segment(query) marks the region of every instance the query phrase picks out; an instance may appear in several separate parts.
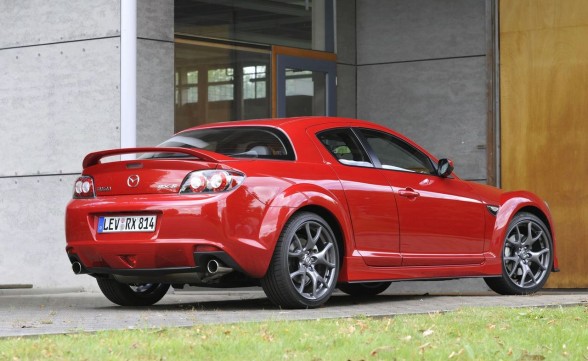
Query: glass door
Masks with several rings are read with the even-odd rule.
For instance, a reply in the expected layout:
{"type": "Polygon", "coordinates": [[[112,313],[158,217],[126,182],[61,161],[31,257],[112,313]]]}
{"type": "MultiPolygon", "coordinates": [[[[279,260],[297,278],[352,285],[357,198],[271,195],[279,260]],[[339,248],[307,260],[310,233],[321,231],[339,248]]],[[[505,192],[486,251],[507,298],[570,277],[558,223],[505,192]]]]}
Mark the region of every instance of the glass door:
{"type": "Polygon", "coordinates": [[[271,88],[270,81],[271,51],[269,46],[256,46],[249,44],[235,44],[228,42],[195,40],[195,38],[179,38],[175,39],[175,132],[200,124],[234,120],[265,118],[271,117],[271,88]]]}
{"type": "Polygon", "coordinates": [[[332,116],[336,115],[336,62],[333,54],[313,51],[278,47],[274,47],[275,70],[276,78],[275,85],[276,103],[274,116],[285,117],[315,115],[323,115],[332,116]]]}

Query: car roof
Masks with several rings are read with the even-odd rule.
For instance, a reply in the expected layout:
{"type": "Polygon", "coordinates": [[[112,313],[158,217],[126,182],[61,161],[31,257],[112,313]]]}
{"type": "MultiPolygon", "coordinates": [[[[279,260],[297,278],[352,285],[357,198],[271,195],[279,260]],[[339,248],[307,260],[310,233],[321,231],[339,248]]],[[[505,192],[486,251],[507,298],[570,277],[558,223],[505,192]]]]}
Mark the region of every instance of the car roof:
{"type": "Polygon", "coordinates": [[[320,124],[329,123],[345,123],[349,126],[363,126],[374,127],[384,129],[381,125],[368,121],[342,117],[320,116],[305,116],[301,117],[279,118],[264,119],[243,120],[224,122],[212,123],[201,125],[187,129],[185,130],[190,130],[225,127],[246,126],[267,126],[284,129],[285,130],[290,127],[303,128],[320,124]]]}

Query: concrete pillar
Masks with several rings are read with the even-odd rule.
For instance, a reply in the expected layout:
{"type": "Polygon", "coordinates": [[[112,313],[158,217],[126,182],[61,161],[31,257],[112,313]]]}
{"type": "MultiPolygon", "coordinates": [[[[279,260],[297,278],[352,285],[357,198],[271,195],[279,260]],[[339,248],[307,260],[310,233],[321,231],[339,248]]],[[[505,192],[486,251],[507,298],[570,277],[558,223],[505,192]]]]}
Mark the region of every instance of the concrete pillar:
{"type": "Polygon", "coordinates": [[[137,5],[137,110],[137,146],[144,146],[157,145],[172,135],[174,131],[174,0],[138,0],[137,5]]]}
{"type": "Polygon", "coordinates": [[[356,49],[356,0],[338,0],[336,3],[336,32],[335,36],[336,40],[337,66],[337,116],[357,118],[356,105],[356,76],[357,72],[356,49]]]}

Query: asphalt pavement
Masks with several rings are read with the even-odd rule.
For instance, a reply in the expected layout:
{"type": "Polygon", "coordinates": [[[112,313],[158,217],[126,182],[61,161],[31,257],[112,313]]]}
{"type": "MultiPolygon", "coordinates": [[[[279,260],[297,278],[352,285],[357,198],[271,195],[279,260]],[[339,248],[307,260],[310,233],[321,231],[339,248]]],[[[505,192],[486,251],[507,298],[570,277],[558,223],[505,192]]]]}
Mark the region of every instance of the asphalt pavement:
{"type": "Polygon", "coordinates": [[[472,292],[411,294],[405,291],[399,293],[393,286],[383,294],[369,299],[354,299],[337,291],[323,308],[304,310],[282,310],[270,303],[260,288],[228,290],[210,290],[170,291],[159,304],[146,308],[120,307],[110,303],[100,292],[86,292],[74,289],[35,290],[0,290],[0,337],[89,332],[102,330],[170,327],[183,327],[210,324],[248,322],[261,322],[279,320],[307,320],[361,316],[385,316],[452,311],[462,307],[480,306],[535,307],[565,306],[583,304],[588,306],[588,290],[543,291],[537,294],[528,296],[500,296],[490,291],[472,292]]]}

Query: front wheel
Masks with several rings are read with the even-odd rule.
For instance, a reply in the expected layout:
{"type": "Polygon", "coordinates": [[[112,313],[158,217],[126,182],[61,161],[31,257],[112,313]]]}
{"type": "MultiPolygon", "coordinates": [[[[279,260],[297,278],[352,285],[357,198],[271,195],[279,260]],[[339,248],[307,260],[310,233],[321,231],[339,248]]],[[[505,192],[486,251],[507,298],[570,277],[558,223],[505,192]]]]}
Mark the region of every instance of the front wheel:
{"type": "Polygon", "coordinates": [[[538,291],[545,285],[553,264],[553,246],[550,232],[542,220],[530,213],[523,212],[516,215],[510,223],[503,246],[502,257],[502,275],[498,277],[485,278],[487,285],[495,292],[505,295],[517,295],[530,294],[538,291]]]}
{"type": "Polygon", "coordinates": [[[279,238],[267,274],[261,281],[262,286],[269,299],[276,304],[284,308],[308,308],[317,307],[325,303],[330,297],[336,285],[340,265],[337,241],[327,222],[321,217],[313,213],[302,212],[296,214],[288,221],[279,238]]]}
{"type": "Polygon", "coordinates": [[[130,285],[118,282],[113,279],[97,278],[97,282],[101,291],[110,301],[121,306],[150,306],[162,299],[167,292],[170,286],[169,284],[158,284],[160,283],[144,284],[130,285]]]}

